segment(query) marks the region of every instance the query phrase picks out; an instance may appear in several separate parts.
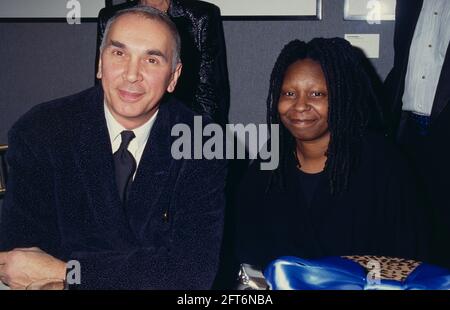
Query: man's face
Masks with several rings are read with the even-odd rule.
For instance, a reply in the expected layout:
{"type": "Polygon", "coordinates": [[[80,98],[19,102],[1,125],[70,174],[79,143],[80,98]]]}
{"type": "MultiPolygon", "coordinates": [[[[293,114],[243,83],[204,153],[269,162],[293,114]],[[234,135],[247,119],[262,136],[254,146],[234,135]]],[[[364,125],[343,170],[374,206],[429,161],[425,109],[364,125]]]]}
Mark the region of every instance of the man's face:
{"type": "Polygon", "coordinates": [[[163,23],[135,15],[127,14],[119,17],[112,26],[106,39],[106,43],[99,62],[99,69],[96,77],[101,79],[107,105],[115,119],[123,126],[128,129],[133,129],[140,126],[152,117],[159,107],[160,100],[166,91],[173,92],[181,71],[181,64],[177,65],[175,69],[172,68],[172,63],[174,47],[174,41],[169,30],[163,23]]]}

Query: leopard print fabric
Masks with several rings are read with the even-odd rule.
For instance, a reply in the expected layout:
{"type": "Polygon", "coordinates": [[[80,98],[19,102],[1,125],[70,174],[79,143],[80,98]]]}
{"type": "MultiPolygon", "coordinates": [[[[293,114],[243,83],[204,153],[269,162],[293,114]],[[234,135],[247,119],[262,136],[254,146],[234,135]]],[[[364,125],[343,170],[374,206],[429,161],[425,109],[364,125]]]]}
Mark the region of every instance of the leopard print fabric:
{"type": "Polygon", "coordinates": [[[351,260],[358,263],[369,272],[369,271],[373,270],[374,266],[379,265],[381,269],[380,275],[381,279],[387,279],[391,280],[404,281],[411,272],[417,267],[421,264],[421,262],[410,260],[398,258],[389,257],[381,256],[365,256],[343,256],[343,257],[351,260]]]}

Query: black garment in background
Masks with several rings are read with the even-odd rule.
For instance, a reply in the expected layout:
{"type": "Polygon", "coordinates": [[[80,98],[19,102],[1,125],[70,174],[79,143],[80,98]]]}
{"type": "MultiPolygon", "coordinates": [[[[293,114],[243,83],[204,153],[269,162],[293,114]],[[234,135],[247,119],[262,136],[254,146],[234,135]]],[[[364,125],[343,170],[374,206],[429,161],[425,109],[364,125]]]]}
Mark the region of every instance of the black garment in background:
{"type": "MultiPolygon", "coordinates": [[[[229,108],[229,85],[224,34],[220,11],[219,7],[206,2],[194,0],[172,0],[167,14],[175,24],[179,32],[181,40],[181,58],[183,65],[182,73],[178,81],[174,94],[178,99],[184,102],[192,109],[198,113],[209,116],[215,121],[221,124],[227,123],[229,108]]],[[[138,4],[137,0],[110,7],[104,8],[98,14],[96,72],[99,58],[99,49],[107,22],[114,14],[120,10],[132,7],[138,4]]]]}
{"type": "Polygon", "coordinates": [[[411,179],[403,161],[392,145],[386,142],[384,137],[369,133],[364,139],[362,150],[362,161],[351,177],[348,192],[339,197],[330,196],[328,179],[325,173],[320,175],[320,179],[310,207],[307,208],[294,159],[288,178],[286,191],[273,186],[267,188],[272,171],[259,171],[259,162],[254,163],[246,176],[238,193],[238,211],[236,243],[238,260],[242,263],[247,263],[263,266],[280,256],[291,255],[303,258],[317,258],[338,255],[385,255],[409,258],[424,258],[426,254],[425,243],[427,234],[421,223],[423,219],[421,211],[418,207],[419,201],[415,187],[410,183],[411,179]]]}
{"type": "Polygon", "coordinates": [[[423,0],[412,1],[408,0],[397,0],[394,45],[395,54],[394,65],[385,82],[386,96],[389,103],[392,134],[405,152],[413,167],[428,197],[427,208],[432,217],[430,225],[432,236],[430,252],[431,256],[431,262],[450,268],[450,197],[448,193],[450,182],[450,89],[450,47],[447,50],[435,95],[430,93],[430,100],[433,100],[430,129],[428,137],[419,137],[416,133],[414,128],[402,111],[402,100],[409,57],[409,52],[415,29],[422,8],[423,0]]]}

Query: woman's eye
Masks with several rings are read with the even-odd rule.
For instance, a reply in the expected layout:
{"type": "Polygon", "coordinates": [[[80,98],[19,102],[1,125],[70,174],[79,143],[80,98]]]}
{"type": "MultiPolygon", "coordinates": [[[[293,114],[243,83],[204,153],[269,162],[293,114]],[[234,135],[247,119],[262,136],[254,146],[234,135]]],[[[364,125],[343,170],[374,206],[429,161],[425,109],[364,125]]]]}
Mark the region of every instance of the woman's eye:
{"type": "Polygon", "coordinates": [[[311,93],[311,96],[314,97],[320,97],[324,95],[324,93],[322,92],[317,92],[315,91],[311,93]]]}
{"type": "Polygon", "coordinates": [[[283,92],[283,96],[291,97],[294,96],[294,93],[289,91],[285,92],[283,92]]]}

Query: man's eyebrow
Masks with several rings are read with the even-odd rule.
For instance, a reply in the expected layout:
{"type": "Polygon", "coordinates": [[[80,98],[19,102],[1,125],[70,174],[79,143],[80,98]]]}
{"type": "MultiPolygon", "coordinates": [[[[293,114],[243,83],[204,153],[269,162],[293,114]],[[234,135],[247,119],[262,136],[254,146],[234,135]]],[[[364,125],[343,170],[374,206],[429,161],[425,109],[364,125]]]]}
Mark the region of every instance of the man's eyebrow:
{"type": "Polygon", "coordinates": [[[109,45],[119,48],[126,48],[126,45],[125,44],[118,41],[112,40],[111,40],[109,45]]]}
{"type": "Polygon", "coordinates": [[[167,58],[165,54],[159,50],[157,49],[150,49],[152,50],[147,50],[146,53],[147,55],[152,56],[157,56],[162,57],[166,62],[167,60],[167,58]]]}

